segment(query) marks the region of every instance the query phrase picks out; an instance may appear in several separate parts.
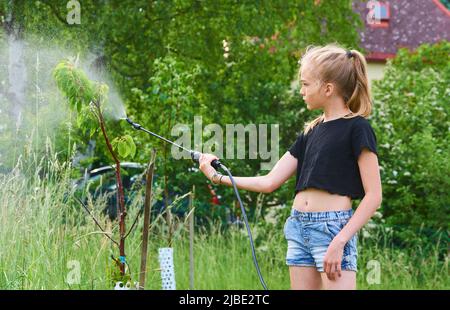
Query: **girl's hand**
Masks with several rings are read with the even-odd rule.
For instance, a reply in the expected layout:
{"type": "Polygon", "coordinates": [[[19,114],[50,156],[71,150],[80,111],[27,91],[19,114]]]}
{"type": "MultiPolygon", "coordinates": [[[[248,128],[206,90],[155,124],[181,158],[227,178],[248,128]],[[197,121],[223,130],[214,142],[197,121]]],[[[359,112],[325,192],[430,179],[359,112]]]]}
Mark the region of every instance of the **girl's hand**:
{"type": "Polygon", "coordinates": [[[202,153],[200,156],[199,161],[199,168],[210,181],[212,176],[216,171],[211,165],[211,162],[216,159],[220,159],[215,155],[206,153],[202,153]]]}
{"type": "Polygon", "coordinates": [[[341,264],[343,255],[343,251],[345,244],[343,244],[336,238],[334,238],[328,247],[327,251],[325,255],[323,265],[324,263],[324,270],[327,275],[328,279],[333,281],[338,278],[335,277],[341,277],[341,264]]]}

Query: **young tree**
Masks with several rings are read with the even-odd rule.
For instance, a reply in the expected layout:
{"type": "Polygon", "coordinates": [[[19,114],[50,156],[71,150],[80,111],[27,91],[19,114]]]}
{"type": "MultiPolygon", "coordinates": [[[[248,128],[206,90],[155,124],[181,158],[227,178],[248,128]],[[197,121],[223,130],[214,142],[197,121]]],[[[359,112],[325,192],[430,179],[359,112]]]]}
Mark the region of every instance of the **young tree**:
{"type": "Polygon", "coordinates": [[[96,131],[99,125],[109,152],[115,163],[115,167],[118,199],[120,216],[119,217],[119,232],[120,236],[119,243],[120,259],[119,264],[121,277],[125,275],[125,266],[126,262],[125,257],[125,243],[126,235],[125,219],[127,214],[125,206],[124,194],[120,170],[120,161],[118,156],[113,148],[114,143],[119,153],[123,157],[130,155],[134,156],[136,148],[131,136],[126,136],[115,139],[112,144],[107,134],[103,112],[107,99],[108,86],[105,84],[90,81],[84,73],[76,67],[76,62],[63,61],[56,66],[54,73],[54,78],[59,88],[68,99],[70,106],[78,111],[78,122],[80,126],[90,130],[92,136],[96,131]]]}

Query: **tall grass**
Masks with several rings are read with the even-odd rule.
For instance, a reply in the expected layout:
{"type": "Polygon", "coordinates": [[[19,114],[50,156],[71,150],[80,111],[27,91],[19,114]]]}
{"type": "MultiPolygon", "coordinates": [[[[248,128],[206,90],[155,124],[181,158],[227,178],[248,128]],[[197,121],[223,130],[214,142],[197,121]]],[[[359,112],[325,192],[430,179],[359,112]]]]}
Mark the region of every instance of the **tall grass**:
{"type": "MultiPolygon", "coordinates": [[[[13,172],[0,176],[0,289],[112,289],[107,270],[111,268],[111,254],[118,256],[118,251],[80,207],[70,196],[71,190],[70,166],[59,163],[56,158],[46,157],[26,167],[19,164],[13,172]],[[79,265],[81,278],[78,284],[69,281],[71,274],[79,265]]],[[[359,269],[357,280],[359,289],[449,289],[448,262],[439,260],[437,251],[423,252],[420,247],[402,250],[391,247],[388,241],[368,244],[360,243],[358,263],[359,269]],[[374,283],[372,276],[378,266],[380,271],[379,283],[374,283]]],[[[248,238],[244,229],[236,227],[225,229],[213,225],[211,230],[207,231],[198,227],[195,234],[194,251],[194,289],[261,289],[252,259],[248,238]]],[[[284,262],[286,247],[281,231],[275,230],[262,232],[254,226],[255,234],[264,235],[264,241],[257,246],[257,255],[263,276],[270,289],[289,289],[289,274],[284,262]]],[[[187,226],[180,221],[173,241],[175,270],[177,289],[189,289],[189,244],[187,226]]],[[[165,236],[165,222],[159,218],[153,222],[150,240],[146,289],[161,289],[157,248],[168,246],[165,236]]],[[[133,280],[137,281],[140,262],[140,253],[142,220],[127,240],[127,258],[133,280]]],[[[128,228],[138,209],[139,201],[129,207],[128,228]]],[[[112,232],[117,237],[116,225],[112,224],[112,232]]],[[[103,224],[107,220],[96,212],[103,224]]]]}

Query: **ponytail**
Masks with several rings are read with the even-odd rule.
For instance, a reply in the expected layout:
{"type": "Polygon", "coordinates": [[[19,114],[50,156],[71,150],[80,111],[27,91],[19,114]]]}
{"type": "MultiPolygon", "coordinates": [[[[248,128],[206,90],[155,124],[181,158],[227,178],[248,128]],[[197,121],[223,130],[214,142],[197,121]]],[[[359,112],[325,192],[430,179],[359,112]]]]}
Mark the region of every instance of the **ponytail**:
{"type": "Polygon", "coordinates": [[[370,115],[372,106],[371,101],[371,94],[368,81],[366,68],[367,64],[364,56],[359,52],[355,50],[351,50],[353,60],[353,64],[356,83],[353,91],[350,98],[346,103],[349,109],[353,112],[364,117],[368,117],[370,115]]]}

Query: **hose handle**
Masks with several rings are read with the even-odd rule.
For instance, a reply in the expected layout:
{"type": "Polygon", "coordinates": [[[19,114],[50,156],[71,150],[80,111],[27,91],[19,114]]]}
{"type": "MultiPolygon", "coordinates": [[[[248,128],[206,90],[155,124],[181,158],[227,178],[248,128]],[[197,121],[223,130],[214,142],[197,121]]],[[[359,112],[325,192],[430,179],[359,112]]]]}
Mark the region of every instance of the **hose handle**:
{"type": "MultiPolygon", "coordinates": [[[[191,157],[194,162],[199,163],[199,159],[202,153],[201,153],[197,151],[191,151],[191,157]]],[[[221,166],[222,165],[219,160],[214,160],[211,162],[211,166],[215,169],[218,170],[221,166]]]]}

